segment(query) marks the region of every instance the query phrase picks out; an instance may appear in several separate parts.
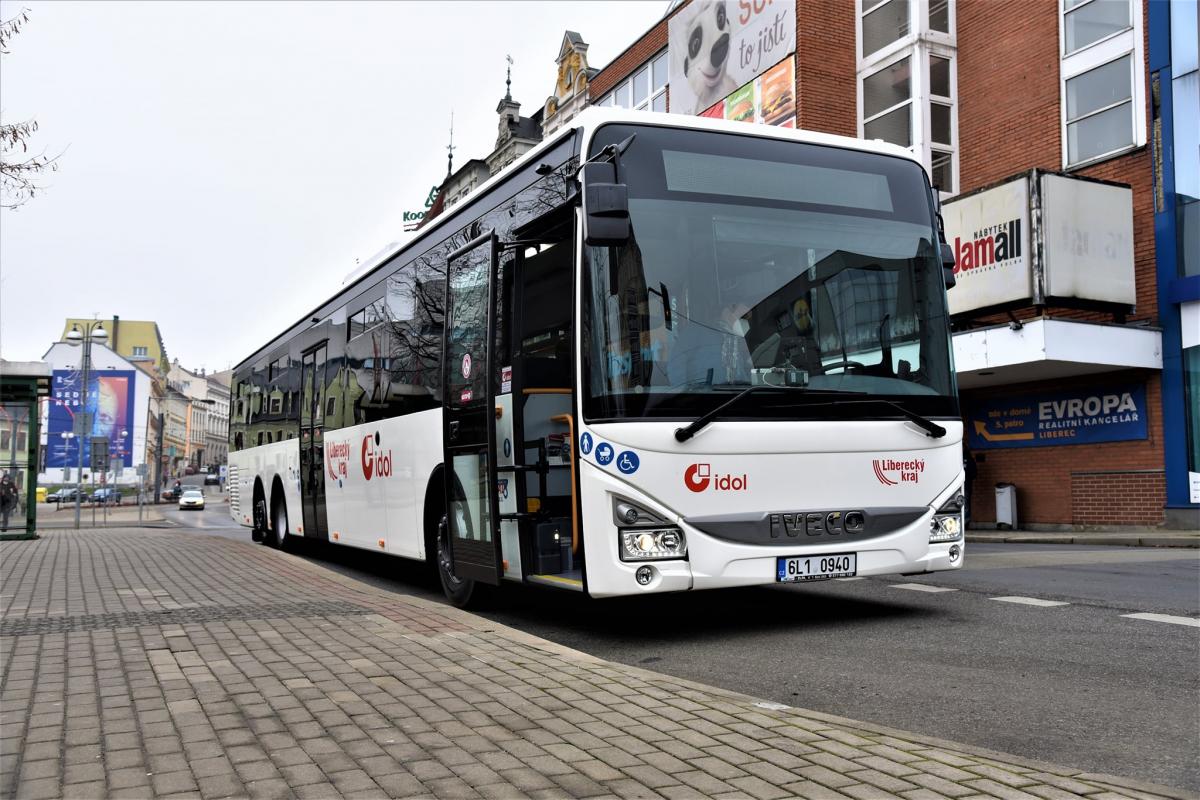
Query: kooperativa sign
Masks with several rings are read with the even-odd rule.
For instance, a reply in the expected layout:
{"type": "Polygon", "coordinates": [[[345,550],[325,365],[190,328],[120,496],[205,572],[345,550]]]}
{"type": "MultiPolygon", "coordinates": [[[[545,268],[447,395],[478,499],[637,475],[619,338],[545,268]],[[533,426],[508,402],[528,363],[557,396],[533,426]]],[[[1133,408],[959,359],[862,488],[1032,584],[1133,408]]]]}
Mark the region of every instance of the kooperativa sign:
{"type": "Polygon", "coordinates": [[[1144,439],[1148,436],[1145,386],[1138,384],[1085,388],[1069,391],[1019,395],[989,399],[973,407],[968,416],[968,436],[971,449],[986,449],[1096,443],[1144,439]]]}

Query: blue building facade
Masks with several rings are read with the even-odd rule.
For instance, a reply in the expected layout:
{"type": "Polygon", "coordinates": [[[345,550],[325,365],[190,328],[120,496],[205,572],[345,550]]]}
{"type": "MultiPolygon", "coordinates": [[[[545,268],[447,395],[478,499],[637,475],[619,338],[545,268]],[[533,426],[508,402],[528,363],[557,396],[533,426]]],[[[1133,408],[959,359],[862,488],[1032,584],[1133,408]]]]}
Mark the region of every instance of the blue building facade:
{"type": "Polygon", "coordinates": [[[1155,234],[1159,310],[1163,350],[1162,394],[1164,453],[1167,495],[1166,522],[1169,527],[1200,528],[1200,51],[1200,3],[1195,0],[1151,0],[1148,5],[1151,124],[1155,186],[1155,234]]]}

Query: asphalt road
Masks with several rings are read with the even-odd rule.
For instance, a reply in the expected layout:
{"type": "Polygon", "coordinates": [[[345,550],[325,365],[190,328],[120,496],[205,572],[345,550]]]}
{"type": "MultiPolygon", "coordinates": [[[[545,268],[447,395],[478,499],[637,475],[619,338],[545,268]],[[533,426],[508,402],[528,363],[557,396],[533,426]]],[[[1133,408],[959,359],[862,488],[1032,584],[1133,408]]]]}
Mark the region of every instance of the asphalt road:
{"type": "MultiPolygon", "coordinates": [[[[1196,550],[1016,544],[970,544],[964,570],[925,577],[869,579],[679,595],[597,601],[548,589],[520,588],[494,596],[482,616],[597,656],[708,683],[775,701],[1080,768],[1143,779],[1200,792],[1200,627],[1125,616],[1139,612],[1195,620],[1200,614],[1200,554],[1196,550]]],[[[300,552],[348,575],[396,592],[439,598],[441,593],[423,565],[330,546],[305,545],[300,552]]],[[[248,531],[230,525],[224,504],[212,504],[203,512],[171,512],[172,520],[204,533],[248,539],[248,531]]]]}

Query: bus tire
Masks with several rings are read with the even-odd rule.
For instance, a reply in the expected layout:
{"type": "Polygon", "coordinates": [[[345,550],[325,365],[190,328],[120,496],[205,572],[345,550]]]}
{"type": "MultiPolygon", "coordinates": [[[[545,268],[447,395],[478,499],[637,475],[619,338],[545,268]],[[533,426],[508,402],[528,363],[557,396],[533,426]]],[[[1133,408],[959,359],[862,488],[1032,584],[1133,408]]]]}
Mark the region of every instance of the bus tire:
{"type": "Polygon", "coordinates": [[[457,578],[451,569],[448,535],[449,537],[447,516],[443,515],[438,526],[436,560],[438,573],[444,593],[451,604],[459,608],[465,608],[470,604],[475,593],[475,581],[471,579],[457,578]]]}
{"type": "Polygon", "coordinates": [[[252,541],[260,542],[264,544],[269,544],[269,523],[265,496],[260,482],[256,481],[253,494],[252,507],[252,541]]]}
{"type": "Polygon", "coordinates": [[[292,536],[289,531],[286,501],[281,498],[274,505],[271,532],[272,540],[271,545],[283,551],[291,550],[292,536]]]}

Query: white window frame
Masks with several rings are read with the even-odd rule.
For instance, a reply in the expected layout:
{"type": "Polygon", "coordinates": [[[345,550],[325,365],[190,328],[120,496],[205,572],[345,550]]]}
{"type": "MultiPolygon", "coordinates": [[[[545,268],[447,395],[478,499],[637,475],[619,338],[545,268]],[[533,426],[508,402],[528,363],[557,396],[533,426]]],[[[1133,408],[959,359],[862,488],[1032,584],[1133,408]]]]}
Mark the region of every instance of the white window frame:
{"type": "MultiPolygon", "coordinates": [[[[951,146],[936,144],[938,152],[950,152],[952,186],[939,192],[944,199],[961,191],[956,40],[957,12],[955,0],[949,0],[948,15],[950,32],[934,31],[929,26],[929,9],[931,0],[909,0],[908,34],[864,58],[862,53],[863,43],[863,0],[856,0],[857,111],[857,137],[863,138],[866,123],[895,110],[904,103],[898,103],[874,115],[867,121],[863,116],[863,87],[865,79],[905,58],[910,58],[910,105],[911,143],[909,148],[921,161],[932,178],[932,152],[935,146],[931,139],[931,101],[929,60],[932,55],[949,60],[951,97],[938,96],[940,104],[948,99],[951,111],[951,146]]],[[[874,13],[883,3],[866,14],[874,13]]]]}
{"type": "Polygon", "coordinates": [[[616,107],[616,98],[619,91],[627,86],[630,98],[633,98],[633,77],[644,68],[648,74],[648,80],[651,85],[646,99],[635,106],[629,106],[634,110],[652,110],[654,100],[660,96],[665,95],[669,84],[669,74],[666,82],[660,87],[653,87],[653,71],[652,66],[655,60],[661,56],[665,57],[669,51],[665,47],[628,72],[628,76],[614,86],[593,104],[597,106],[616,107]]]}
{"type": "MultiPolygon", "coordinates": [[[[1146,95],[1146,74],[1143,37],[1144,17],[1143,0],[1130,0],[1131,26],[1126,30],[1111,34],[1071,53],[1066,53],[1066,0],[1059,0],[1058,8],[1060,68],[1060,139],[1062,167],[1064,171],[1076,170],[1144,147],[1147,140],[1146,95]],[[1079,161],[1071,162],[1067,129],[1067,81],[1126,56],[1131,54],[1131,85],[1130,102],[1132,109],[1132,143],[1079,161]]],[[[1096,1],[1085,0],[1069,9],[1074,11],[1096,1]]],[[[1107,109],[1098,109],[1075,121],[1100,113],[1107,109]]]]}

